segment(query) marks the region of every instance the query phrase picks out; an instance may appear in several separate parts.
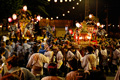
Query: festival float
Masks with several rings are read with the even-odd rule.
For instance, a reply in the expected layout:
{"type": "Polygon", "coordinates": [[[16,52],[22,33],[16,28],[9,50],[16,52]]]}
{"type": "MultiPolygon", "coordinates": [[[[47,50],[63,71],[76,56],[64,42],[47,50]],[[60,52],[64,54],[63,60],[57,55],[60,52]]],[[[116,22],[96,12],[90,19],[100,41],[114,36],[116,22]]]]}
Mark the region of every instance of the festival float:
{"type": "Polygon", "coordinates": [[[80,23],[78,22],[76,23],[76,27],[77,27],[74,31],[74,38],[75,42],[81,45],[88,45],[93,44],[97,44],[97,39],[96,41],[98,30],[99,32],[99,27],[103,28],[103,25],[100,25],[99,21],[100,20],[91,14],[90,15],[86,17],[84,21],[80,23]]]}

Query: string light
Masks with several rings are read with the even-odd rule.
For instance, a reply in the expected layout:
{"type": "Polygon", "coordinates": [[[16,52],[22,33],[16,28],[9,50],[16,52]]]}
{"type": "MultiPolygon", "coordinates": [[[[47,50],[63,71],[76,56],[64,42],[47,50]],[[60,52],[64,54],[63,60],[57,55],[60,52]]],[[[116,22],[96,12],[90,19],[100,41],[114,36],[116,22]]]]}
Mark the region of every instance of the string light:
{"type": "Polygon", "coordinates": [[[57,0],[54,0],[54,2],[57,2],[57,0]]]}
{"type": "Polygon", "coordinates": [[[63,1],[64,0],[60,0],[61,4],[63,1]]]}
{"type": "Polygon", "coordinates": [[[47,1],[50,2],[50,0],[47,1]]]}
{"type": "Polygon", "coordinates": [[[60,17],[56,16],[56,20],[57,19],[60,17]]]}
{"type": "Polygon", "coordinates": [[[72,7],[72,9],[75,9],[75,7],[72,7]]]}
{"type": "Polygon", "coordinates": [[[62,15],[65,16],[65,14],[62,15]]]}
{"type": "Polygon", "coordinates": [[[64,1],[67,2],[67,0],[64,1]]]}
{"type": "Polygon", "coordinates": [[[79,3],[75,3],[78,5],[79,5],[79,3]]]}
{"type": "Polygon", "coordinates": [[[69,0],[70,3],[72,0],[69,0]]]}
{"type": "Polygon", "coordinates": [[[70,13],[70,11],[67,11],[67,13],[70,13]]]}

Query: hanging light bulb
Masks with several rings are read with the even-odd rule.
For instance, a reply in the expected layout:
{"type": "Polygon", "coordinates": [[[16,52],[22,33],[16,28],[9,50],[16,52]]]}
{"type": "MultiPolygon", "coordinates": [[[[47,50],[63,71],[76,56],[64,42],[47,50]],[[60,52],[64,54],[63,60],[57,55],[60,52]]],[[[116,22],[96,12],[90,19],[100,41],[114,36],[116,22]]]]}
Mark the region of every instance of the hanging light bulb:
{"type": "Polygon", "coordinates": [[[75,3],[78,5],[79,5],[79,3],[75,3]]]}
{"type": "Polygon", "coordinates": [[[63,1],[64,0],[60,0],[61,4],[63,1]]]}
{"type": "Polygon", "coordinates": [[[70,13],[70,11],[67,11],[67,13],[70,13]]]}
{"type": "Polygon", "coordinates": [[[72,9],[75,9],[75,7],[72,7],[72,9]]]}
{"type": "Polygon", "coordinates": [[[51,20],[53,20],[53,17],[51,17],[51,20]]]}
{"type": "Polygon", "coordinates": [[[72,0],[69,0],[70,3],[72,0]]]}
{"type": "Polygon", "coordinates": [[[13,20],[16,20],[17,19],[17,15],[15,14],[12,15],[13,20]]]}
{"type": "Polygon", "coordinates": [[[50,2],[50,0],[47,1],[50,2]]]}
{"type": "Polygon", "coordinates": [[[65,16],[65,14],[62,15],[65,16]]]}
{"type": "Polygon", "coordinates": [[[64,1],[67,2],[67,0],[64,1]]]}
{"type": "Polygon", "coordinates": [[[78,0],[81,2],[83,0],[78,0]]]}
{"type": "Polygon", "coordinates": [[[56,16],[56,20],[57,19],[60,17],[56,16]]]}
{"type": "Polygon", "coordinates": [[[57,0],[54,0],[54,2],[57,2],[57,0]]]}

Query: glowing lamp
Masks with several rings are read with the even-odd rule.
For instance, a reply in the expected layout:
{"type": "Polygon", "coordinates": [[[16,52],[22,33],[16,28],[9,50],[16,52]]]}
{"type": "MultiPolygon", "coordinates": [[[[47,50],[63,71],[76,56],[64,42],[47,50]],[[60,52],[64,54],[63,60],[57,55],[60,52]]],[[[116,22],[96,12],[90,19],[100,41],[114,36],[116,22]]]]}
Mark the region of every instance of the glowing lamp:
{"type": "Polygon", "coordinates": [[[50,0],[47,1],[50,2],[50,0]]]}
{"type": "Polygon", "coordinates": [[[91,13],[89,16],[89,18],[92,18],[93,17],[91,13]]]}
{"type": "Polygon", "coordinates": [[[82,36],[78,38],[81,40],[82,38],[82,36]]]}
{"type": "Polygon", "coordinates": [[[77,39],[78,39],[77,35],[76,38],[77,39]]]}
{"type": "Polygon", "coordinates": [[[80,27],[80,23],[77,22],[76,25],[77,29],[78,28],[80,27]]]}
{"type": "Polygon", "coordinates": [[[17,15],[15,14],[12,15],[13,20],[16,20],[17,19],[17,15]]]}
{"type": "Polygon", "coordinates": [[[26,11],[27,11],[27,6],[25,6],[27,5],[23,6],[23,10],[26,11]]]}
{"type": "Polygon", "coordinates": [[[62,15],[65,16],[65,14],[62,15]]]}
{"type": "Polygon", "coordinates": [[[97,26],[100,26],[100,23],[98,21],[97,26]]]}
{"type": "Polygon", "coordinates": [[[57,0],[54,0],[54,2],[57,2],[57,0]]]}
{"type": "Polygon", "coordinates": [[[91,36],[87,36],[87,37],[90,41],[91,37],[91,36]]]}
{"type": "Polygon", "coordinates": [[[72,7],[72,9],[75,9],[75,7],[72,7]]]}
{"type": "Polygon", "coordinates": [[[37,18],[38,21],[42,20],[41,19],[40,15],[38,15],[37,18]]]}
{"type": "Polygon", "coordinates": [[[67,2],[67,0],[64,1],[67,2]]]}
{"type": "Polygon", "coordinates": [[[63,1],[64,0],[60,0],[61,4],[63,1]]]}
{"type": "Polygon", "coordinates": [[[0,28],[2,28],[2,25],[0,25],[0,28]]]}
{"type": "Polygon", "coordinates": [[[12,22],[12,18],[10,16],[8,19],[8,22],[12,22]]]}
{"type": "Polygon", "coordinates": [[[70,28],[69,33],[72,34],[73,34],[73,32],[70,28]]]}

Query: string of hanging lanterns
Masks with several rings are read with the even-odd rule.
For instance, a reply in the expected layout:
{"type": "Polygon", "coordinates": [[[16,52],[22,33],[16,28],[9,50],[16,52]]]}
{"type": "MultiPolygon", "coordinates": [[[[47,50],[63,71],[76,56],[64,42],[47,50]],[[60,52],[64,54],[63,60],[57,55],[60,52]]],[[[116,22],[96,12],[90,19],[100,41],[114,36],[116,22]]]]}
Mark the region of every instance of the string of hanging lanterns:
{"type": "MultiPolygon", "coordinates": [[[[62,3],[62,2],[71,2],[76,0],[54,0],[55,4],[56,2],[61,2],[62,3]]],[[[63,17],[66,16],[67,14],[70,14],[71,11],[70,10],[67,10],[65,13],[62,14],[63,17]],[[66,12],[67,12],[67,13],[66,12]],[[66,14],[65,13],[66,13],[66,14]]],[[[82,0],[79,0],[75,5],[77,5],[78,6],[82,0]]],[[[55,19],[59,19],[59,16],[57,15],[55,19]]],[[[75,9],[75,6],[72,7],[73,11],[75,9]]],[[[47,0],[49,2],[53,0],[47,0]]],[[[53,20],[53,17],[51,17],[51,20],[53,20]]],[[[47,19],[48,19],[48,18],[47,19]]]]}

